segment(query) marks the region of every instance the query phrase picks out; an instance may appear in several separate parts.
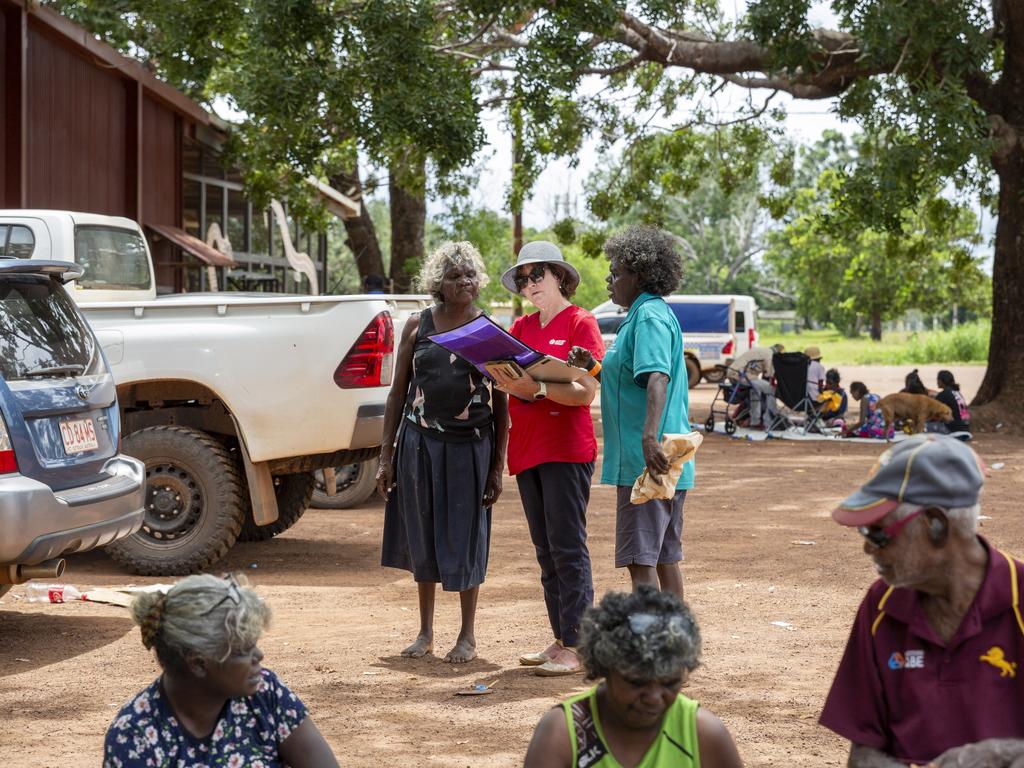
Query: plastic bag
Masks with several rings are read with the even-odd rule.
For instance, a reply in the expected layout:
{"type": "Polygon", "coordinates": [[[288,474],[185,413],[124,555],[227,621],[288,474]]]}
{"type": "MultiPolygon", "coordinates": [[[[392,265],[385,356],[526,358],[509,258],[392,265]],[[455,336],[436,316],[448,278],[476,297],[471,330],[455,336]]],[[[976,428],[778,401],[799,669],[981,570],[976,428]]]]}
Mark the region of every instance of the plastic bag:
{"type": "Polygon", "coordinates": [[[642,504],[652,499],[669,499],[674,496],[677,484],[685,463],[693,459],[697,450],[703,441],[703,435],[697,431],[684,434],[664,434],[661,446],[670,464],[668,472],[662,475],[657,481],[650,477],[647,467],[636,480],[632,489],[630,500],[632,504],[642,504]]]}

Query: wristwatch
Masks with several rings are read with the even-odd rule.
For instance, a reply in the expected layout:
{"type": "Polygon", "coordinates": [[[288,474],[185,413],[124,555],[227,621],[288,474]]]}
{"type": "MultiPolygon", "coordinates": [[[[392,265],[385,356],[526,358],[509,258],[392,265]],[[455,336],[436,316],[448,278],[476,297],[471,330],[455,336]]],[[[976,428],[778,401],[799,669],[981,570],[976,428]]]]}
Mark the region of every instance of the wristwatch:
{"type": "Polygon", "coordinates": [[[546,398],[546,386],[545,382],[538,382],[539,386],[539,390],[534,396],[534,400],[542,400],[546,398]]]}

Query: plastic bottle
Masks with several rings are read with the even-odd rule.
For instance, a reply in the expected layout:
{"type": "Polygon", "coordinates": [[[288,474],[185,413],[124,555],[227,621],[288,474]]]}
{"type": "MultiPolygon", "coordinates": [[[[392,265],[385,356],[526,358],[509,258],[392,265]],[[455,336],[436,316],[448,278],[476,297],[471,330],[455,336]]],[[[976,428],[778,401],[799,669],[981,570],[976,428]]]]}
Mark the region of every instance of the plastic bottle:
{"type": "Polygon", "coordinates": [[[34,602],[60,603],[85,599],[82,594],[76,587],[71,585],[36,583],[38,582],[29,582],[26,586],[26,592],[29,601],[34,602]]]}

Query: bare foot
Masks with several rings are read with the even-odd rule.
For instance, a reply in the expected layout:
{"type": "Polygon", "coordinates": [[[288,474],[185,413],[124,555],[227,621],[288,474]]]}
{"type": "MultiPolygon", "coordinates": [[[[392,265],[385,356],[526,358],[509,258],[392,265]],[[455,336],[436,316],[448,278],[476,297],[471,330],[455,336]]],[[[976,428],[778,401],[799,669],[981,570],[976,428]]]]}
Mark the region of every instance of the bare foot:
{"type": "Polygon", "coordinates": [[[454,647],[448,652],[444,658],[444,662],[455,663],[464,663],[476,658],[475,639],[471,638],[460,638],[454,647]]]}
{"type": "Polygon", "coordinates": [[[432,635],[420,634],[412,645],[401,651],[401,656],[412,658],[420,658],[432,652],[432,635]]]}

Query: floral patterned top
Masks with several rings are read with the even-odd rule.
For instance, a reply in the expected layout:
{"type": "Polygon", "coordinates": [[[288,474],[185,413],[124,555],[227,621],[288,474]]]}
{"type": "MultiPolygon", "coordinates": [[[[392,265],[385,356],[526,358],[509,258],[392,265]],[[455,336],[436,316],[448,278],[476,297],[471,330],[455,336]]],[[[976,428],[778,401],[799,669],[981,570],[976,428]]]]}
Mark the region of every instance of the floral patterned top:
{"type": "Polygon", "coordinates": [[[255,695],[228,700],[213,732],[205,739],[196,738],[182,727],[172,713],[159,678],[121,709],[107,731],[104,749],[104,768],[211,768],[218,765],[233,768],[277,768],[282,765],[278,755],[279,746],[307,717],[306,707],[270,670],[261,669],[262,680],[255,695]]]}

